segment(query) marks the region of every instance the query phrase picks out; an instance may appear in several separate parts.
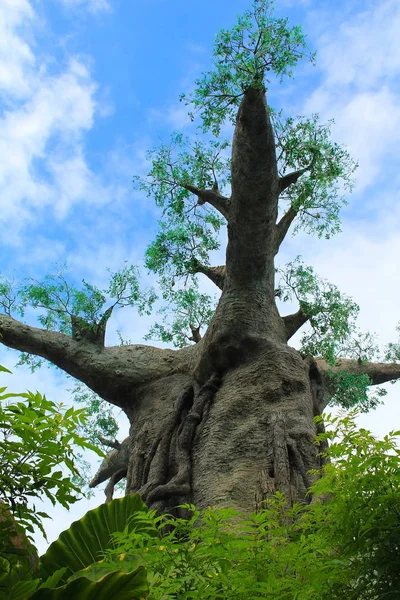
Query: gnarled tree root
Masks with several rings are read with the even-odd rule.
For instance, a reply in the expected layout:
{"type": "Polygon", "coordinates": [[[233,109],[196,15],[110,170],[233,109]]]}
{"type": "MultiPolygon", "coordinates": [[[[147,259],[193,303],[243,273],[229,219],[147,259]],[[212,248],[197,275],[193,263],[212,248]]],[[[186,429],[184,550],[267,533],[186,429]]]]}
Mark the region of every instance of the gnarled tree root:
{"type": "Polygon", "coordinates": [[[164,423],[162,429],[154,441],[149,454],[140,468],[140,461],[138,461],[135,479],[139,486],[138,492],[147,506],[162,510],[170,498],[180,498],[181,503],[190,499],[191,491],[192,468],[191,449],[196,429],[202,420],[206,408],[211,403],[214,396],[221,384],[221,378],[215,372],[201,388],[195,393],[194,386],[190,385],[182,392],[178,399],[172,416],[167,424],[164,423]],[[173,461],[178,467],[177,472],[171,476],[169,472],[173,461]],[[175,433],[175,444],[171,444],[175,433]],[[139,480],[139,467],[141,471],[139,480]]]}

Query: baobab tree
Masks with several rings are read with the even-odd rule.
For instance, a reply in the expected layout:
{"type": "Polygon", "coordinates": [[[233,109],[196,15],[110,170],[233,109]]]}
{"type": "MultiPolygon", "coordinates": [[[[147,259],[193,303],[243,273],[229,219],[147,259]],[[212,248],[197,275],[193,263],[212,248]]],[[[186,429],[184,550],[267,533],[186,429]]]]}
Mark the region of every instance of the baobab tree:
{"type": "Polygon", "coordinates": [[[272,17],[270,0],[257,0],[230,31],[221,31],[215,40],[213,68],[198,80],[191,95],[180,97],[200,124],[199,135],[187,138],[179,134],[149,154],[151,168],[146,178],[134,178],[135,185],[146,192],[162,209],[159,233],[146,252],[145,265],[158,276],[164,300],[175,305],[173,324],[156,324],[149,334],[174,343],[175,350],[130,343],[106,347],[105,333],[108,320],[116,306],[137,305],[140,311],[149,311],[155,298],[153,292],[140,291],[135,267],[126,267],[112,275],[108,289],[101,291],[85,282],[81,291],[70,286],[62,273],[15,289],[5,278],[2,284],[1,344],[22,352],[26,360],[41,356],[84,384],[105,401],[121,408],[131,422],[126,494],[139,493],[149,507],[171,512],[179,503],[192,502],[200,509],[210,506],[231,506],[247,514],[277,489],[285,493],[289,502],[304,500],[311,482],[309,471],[321,465],[314,418],[332,401],[347,406],[358,403],[368,410],[377,401],[366,394],[367,387],[400,378],[399,346],[391,343],[382,362],[374,362],[372,336],[356,334],[357,305],[333,285],[322,280],[297,257],[283,269],[276,268],[275,259],[288,232],[304,229],[311,235],[328,238],[340,230],[339,213],[351,188],[355,163],[345,149],[330,139],[330,123],[321,125],[317,117],[287,117],[267,104],[269,88],[292,75],[293,68],[304,58],[313,61],[300,28],[288,26],[287,20],[272,17]],[[219,247],[219,231],[227,227],[226,264],[211,266],[208,254],[219,247]],[[28,304],[39,310],[40,329],[12,317],[28,304]],[[216,307],[198,287],[202,277],[210,279],[220,293],[216,307]],[[281,315],[277,307],[293,299],[298,300],[298,311],[281,315]],[[291,337],[304,327],[300,351],[290,346],[291,337]],[[229,131],[231,122],[234,130],[232,142],[223,139],[222,131],[229,131]]]}

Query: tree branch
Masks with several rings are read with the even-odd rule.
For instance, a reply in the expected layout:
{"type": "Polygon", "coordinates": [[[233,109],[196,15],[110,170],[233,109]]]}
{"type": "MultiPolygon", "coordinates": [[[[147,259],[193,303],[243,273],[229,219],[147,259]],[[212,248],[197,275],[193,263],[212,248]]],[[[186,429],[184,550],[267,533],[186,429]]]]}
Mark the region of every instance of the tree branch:
{"type": "Polygon", "coordinates": [[[220,194],[217,189],[211,189],[205,190],[197,187],[190,184],[179,184],[180,186],[194,194],[198,197],[198,204],[201,205],[207,203],[211,205],[223,215],[228,222],[229,220],[229,211],[230,199],[220,194]]]}
{"type": "Polygon", "coordinates": [[[195,327],[191,325],[190,326],[192,336],[190,339],[196,343],[201,342],[199,341],[203,338],[202,337],[200,333],[200,327],[195,327]]]}
{"type": "Polygon", "coordinates": [[[291,205],[288,211],[284,214],[280,220],[276,225],[275,236],[275,255],[277,254],[282,243],[293,221],[299,212],[294,209],[291,205]]]}
{"type": "MultiPolygon", "coordinates": [[[[193,273],[201,273],[207,276],[219,289],[223,290],[226,273],[226,267],[225,265],[210,267],[203,265],[198,261],[195,261],[193,269],[193,273]]],[[[275,289],[275,297],[279,296],[279,291],[275,289]]],[[[291,319],[289,318],[295,315],[288,315],[282,319],[291,319]]],[[[289,337],[293,336],[295,332],[294,330],[293,332],[289,337]]],[[[302,326],[300,324],[298,328],[302,326]]]]}
{"type": "Polygon", "coordinates": [[[301,308],[295,313],[290,314],[283,317],[284,322],[287,336],[287,341],[308,321],[309,317],[305,314],[301,308]]]}
{"type": "Polygon", "coordinates": [[[121,443],[117,440],[110,440],[102,436],[98,436],[99,441],[104,445],[110,447],[119,451],[121,448],[121,443]]]}
{"type": "Polygon", "coordinates": [[[83,337],[78,340],[70,336],[58,332],[41,329],[24,324],[7,315],[0,315],[0,343],[12,349],[42,357],[84,383],[105,400],[124,409],[127,401],[134,402],[136,388],[148,382],[157,380],[189,369],[189,364],[193,357],[194,350],[199,344],[178,350],[163,349],[142,345],[131,345],[108,347],[103,347],[83,337]]]}
{"type": "Polygon", "coordinates": [[[279,178],[279,192],[280,194],[291,185],[297,182],[301,175],[302,175],[312,167],[312,163],[304,168],[290,173],[283,176],[279,178]]]}
{"type": "Polygon", "coordinates": [[[200,262],[196,261],[196,263],[194,266],[194,273],[201,273],[207,276],[219,289],[223,290],[225,278],[225,273],[226,269],[224,265],[213,267],[209,267],[201,264],[200,262]]]}
{"type": "Polygon", "coordinates": [[[98,323],[90,324],[80,317],[72,314],[71,316],[72,332],[72,337],[78,341],[83,339],[104,348],[106,328],[108,321],[111,316],[114,306],[110,306],[105,312],[98,323]]]}
{"type": "Polygon", "coordinates": [[[341,371],[347,371],[356,374],[367,374],[371,380],[371,385],[378,385],[395,380],[400,379],[400,364],[394,363],[381,363],[369,362],[362,364],[357,360],[342,358],[338,358],[334,366],[332,366],[322,359],[316,359],[315,362],[322,373],[326,373],[330,369],[333,373],[337,373],[341,371]]]}

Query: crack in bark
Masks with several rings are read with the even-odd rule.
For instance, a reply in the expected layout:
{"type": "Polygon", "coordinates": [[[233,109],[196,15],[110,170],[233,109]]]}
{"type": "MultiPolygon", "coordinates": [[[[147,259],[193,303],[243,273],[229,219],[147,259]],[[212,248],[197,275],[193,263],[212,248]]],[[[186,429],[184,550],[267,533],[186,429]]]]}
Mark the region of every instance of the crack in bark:
{"type": "Polygon", "coordinates": [[[302,455],[298,449],[296,441],[289,436],[287,440],[288,452],[289,464],[292,464],[297,472],[300,476],[303,482],[305,490],[308,490],[310,486],[310,481],[306,469],[302,455]]]}
{"type": "Polygon", "coordinates": [[[165,482],[168,474],[169,457],[171,440],[173,433],[182,417],[182,413],[185,407],[189,407],[193,405],[194,391],[193,386],[191,385],[185,388],[179,396],[172,414],[167,423],[163,425],[162,429],[154,440],[147,458],[144,464],[141,483],[143,495],[146,495],[148,491],[153,485],[153,483],[147,483],[151,466],[157,451],[160,445],[160,450],[159,454],[160,458],[159,462],[157,466],[156,475],[157,485],[165,482]]]}

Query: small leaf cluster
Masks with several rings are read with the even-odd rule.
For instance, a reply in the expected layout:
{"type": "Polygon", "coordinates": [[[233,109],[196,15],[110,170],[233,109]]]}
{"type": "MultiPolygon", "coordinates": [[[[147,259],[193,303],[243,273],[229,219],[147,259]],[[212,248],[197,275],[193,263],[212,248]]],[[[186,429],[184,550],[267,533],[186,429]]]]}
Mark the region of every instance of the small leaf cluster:
{"type": "Polygon", "coordinates": [[[16,284],[15,279],[8,279],[4,276],[0,274],[0,306],[4,314],[11,316],[14,314],[18,314],[19,316],[23,316],[24,308],[20,301],[18,291],[16,288],[16,284]]]}
{"type": "Polygon", "coordinates": [[[145,340],[160,340],[166,343],[172,342],[175,347],[180,348],[184,347],[192,342],[196,341],[193,336],[192,329],[200,330],[207,327],[215,311],[215,301],[208,295],[199,293],[197,280],[193,279],[192,284],[179,290],[165,289],[162,298],[168,302],[158,312],[163,315],[163,322],[154,324],[145,336],[145,340]],[[172,321],[167,316],[172,315],[172,321]]]}
{"type": "Polygon", "coordinates": [[[215,222],[211,215],[206,215],[201,224],[181,218],[172,218],[167,222],[160,221],[160,229],[155,239],[148,247],[145,254],[145,265],[148,270],[161,276],[173,286],[176,278],[187,277],[196,272],[195,267],[198,262],[204,265],[209,265],[209,252],[218,249],[220,245],[215,235],[215,231],[219,229],[219,221],[215,222]]]}
{"type": "Polygon", "coordinates": [[[120,270],[114,273],[109,268],[110,278],[108,287],[102,290],[82,279],[82,289],[71,286],[66,279],[64,274],[67,268],[65,264],[59,268],[55,274],[46,275],[42,281],[38,281],[32,278],[27,279],[28,283],[18,288],[13,287],[11,282],[2,277],[2,284],[0,288],[0,304],[4,309],[12,289],[14,294],[12,305],[23,316],[27,306],[42,309],[46,312],[38,316],[38,321],[44,328],[58,331],[67,334],[71,333],[71,315],[80,316],[88,323],[98,323],[105,315],[104,305],[108,299],[114,301],[109,308],[137,305],[139,312],[149,313],[151,305],[156,298],[152,289],[141,293],[138,281],[139,273],[137,267],[125,264],[120,270]]]}
{"type": "MultiPolygon", "coordinates": [[[[16,519],[28,532],[33,533],[33,525],[37,526],[46,537],[41,520],[47,517],[46,513],[37,511],[28,504],[32,499],[46,497],[54,504],[59,503],[66,508],[78,500],[79,490],[71,481],[70,475],[76,474],[74,448],[88,448],[102,455],[97,448],[78,435],[77,429],[85,423],[86,411],[81,409],[68,408],[61,403],[57,405],[38,392],[14,393],[6,392],[6,387],[1,387],[0,392],[0,501],[11,508],[16,519]]],[[[0,371],[8,371],[3,366],[0,371]]]]}
{"type": "Polygon", "coordinates": [[[368,361],[379,360],[380,352],[375,333],[373,334],[369,332],[354,331],[352,335],[342,346],[340,350],[340,355],[350,359],[358,360],[360,363],[364,363],[368,361]]]}
{"type": "Polygon", "coordinates": [[[359,311],[359,306],[348,297],[340,292],[337,287],[316,275],[313,268],[303,264],[298,255],[295,260],[287,264],[284,269],[276,269],[281,275],[281,280],[277,288],[277,296],[284,302],[291,300],[295,297],[304,313],[308,316],[311,331],[303,333],[301,340],[301,352],[310,355],[323,358],[332,365],[341,347],[348,340],[355,327],[354,323],[359,311]]]}
{"type": "Polygon", "coordinates": [[[344,148],[330,139],[333,119],[326,124],[320,124],[318,114],[313,114],[311,118],[297,117],[282,118],[282,112],[272,111],[271,117],[276,139],[278,169],[281,176],[293,171],[308,169],[295,183],[289,186],[281,196],[281,200],[287,201],[298,214],[293,234],[302,229],[308,233],[316,233],[318,237],[328,239],[336,233],[340,232],[340,224],[339,213],[342,207],[349,204],[340,191],[351,192],[354,184],[352,176],[358,165],[344,148]]]}
{"type": "Polygon", "coordinates": [[[351,409],[357,406],[361,412],[368,412],[374,409],[382,403],[381,398],[387,394],[386,390],[382,388],[377,388],[373,394],[368,389],[372,382],[367,374],[353,373],[346,371],[340,371],[336,373],[332,371],[327,371],[326,376],[331,399],[329,403],[347,409],[351,409]]]}
{"type": "MultiPolygon", "coordinates": [[[[210,131],[218,138],[222,124],[228,119],[234,123],[236,110],[244,93],[251,87],[264,89],[268,82],[267,77],[269,71],[281,81],[284,76],[292,77],[293,69],[300,60],[307,56],[313,63],[315,55],[309,53],[301,27],[288,27],[288,18],[277,19],[272,16],[273,2],[269,0],[254,0],[252,8],[239,16],[236,24],[229,30],[221,30],[216,37],[213,50],[214,61],[213,70],[206,72],[196,83],[195,91],[189,95],[182,94],[179,98],[201,115],[203,132],[210,131]]],[[[189,115],[194,119],[194,112],[189,115]]]]}
{"type": "MultiPolygon", "coordinates": [[[[163,214],[171,214],[182,216],[195,210],[197,199],[183,186],[191,185],[203,190],[209,189],[216,185],[221,190],[225,188],[229,182],[229,173],[230,159],[227,153],[230,144],[228,140],[201,140],[196,137],[193,139],[178,133],[172,133],[170,144],[163,144],[147,153],[147,158],[151,165],[151,169],[146,178],[133,177],[134,186],[143,191],[156,202],[156,205],[163,208],[163,214]]],[[[206,210],[198,212],[199,219],[206,210]]]]}
{"type": "Polygon", "coordinates": [[[115,439],[119,430],[113,411],[113,407],[80,381],[74,380],[74,384],[73,388],[68,390],[72,393],[74,401],[85,406],[85,421],[82,427],[82,431],[87,439],[93,444],[97,444],[99,436],[107,438],[115,439]]]}
{"type": "MultiPolygon", "coordinates": [[[[385,347],[384,356],[385,360],[388,362],[396,362],[400,361],[400,342],[396,342],[398,343],[390,343],[385,347]]],[[[396,327],[396,331],[400,333],[400,324],[396,327]]]]}

